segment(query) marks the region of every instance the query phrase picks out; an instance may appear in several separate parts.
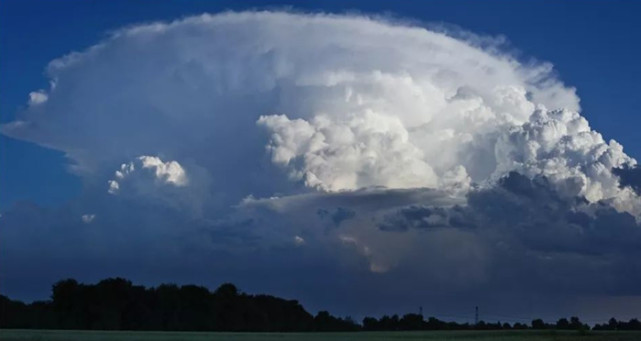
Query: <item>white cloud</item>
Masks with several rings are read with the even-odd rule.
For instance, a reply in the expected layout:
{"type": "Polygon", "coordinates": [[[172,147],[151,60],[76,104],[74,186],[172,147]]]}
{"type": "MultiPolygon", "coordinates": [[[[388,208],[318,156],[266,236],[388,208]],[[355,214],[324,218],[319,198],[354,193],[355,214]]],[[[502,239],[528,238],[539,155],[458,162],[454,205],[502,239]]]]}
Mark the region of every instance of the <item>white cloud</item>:
{"type": "Polygon", "coordinates": [[[119,183],[115,180],[109,180],[108,183],[108,193],[111,194],[117,194],[120,188],[119,183]]]}
{"type": "Polygon", "coordinates": [[[305,243],[305,239],[297,235],[295,236],[294,237],[294,244],[298,246],[304,245],[305,243]]]}
{"type": "Polygon", "coordinates": [[[31,92],[29,94],[29,105],[31,106],[41,104],[47,101],[48,97],[47,93],[43,90],[37,90],[39,91],[31,92]]]}
{"type": "Polygon", "coordinates": [[[172,185],[180,187],[188,184],[188,179],[184,170],[178,162],[174,161],[170,161],[165,163],[157,157],[145,156],[138,157],[142,163],[142,168],[147,168],[154,169],[156,177],[159,180],[172,185]]]}
{"type": "Polygon", "coordinates": [[[567,196],[581,196],[592,202],[612,198],[616,207],[637,215],[641,212],[641,203],[638,198],[630,198],[630,190],[619,188],[619,179],[611,169],[629,165],[636,165],[636,161],[625,154],[621,145],[613,140],[606,142],[600,134],[590,129],[587,120],[575,112],[564,110],[549,111],[545,110],[536,110],[526,124],[512,127],[501,134],[495,147],[497,162],[495,176],[500,177],[513,170],[529,176],[544,175],[557,184],[557,189],[567,196]],[[633,208],[619,203],[619,199],[624,199],[636,207],[633,208]]]}
{"type": "Polygon", "coordinates": [[[432,169],[423,159],[422,151],[407,141],[409,134],[397,118],[368,112],[361,115],[348,116],[341,122],[333,122],[331,118],[324,116],[317,116],[312,123],[299,119],[293,121],[284,116],[263,116],[257,122],[273,132],[269,147],[273,162],[287,166],[293,164],[294,158],[301,158],[304,165],[299,169],[295,169],[291,174],[294,179],[304,179],[306,185],[324,190],[352,190],[364,187],[379,186],[398,188],[435,187],[437,179],[432,169]]]}
{"type": "Polygon", "coordinates": [[[200,216],[204,207],[210,204],[211,197],[209,193],[209,177],[205,171],[197,166],[191,164],[189,174],[185,167],[175,160],[163,161],[160,157],[143,155],[129,162],[121,164],[119,168],[113,173],[113,178],[107,181],[108,187],[106,191],[110,194],[132,199],[146,201],[152,204],[159,204],[178,209],[185,209],[190,212],[200,216]]]}
{"type": "MultiPolygon", "coordinates": [[[[24,124],[10,123],[1,128],[5,134],[61,150],[73,161],[74,172],[93,181],[110,173],[114,164],[128,163],[134,155],[160,155],[170,160],[184,160],[205,170],[220,194],[221,208],[235,203],[252,193],[261,196],[294,191],[289,178],[315,189],[338,191],[379,185],[391,188],[446,187],[468,188],[470,183],[489,179],[499,165],[494,154],[500,133],[527,123],[537,107],[580,109],[576,92],[556,79],[549,64],[522,63],[496,49],[486,51],[474,44],[425,29],[363,17],[273,12],[241,12],[191,17],[173,22],[134,26],[120,30],[98,45],[50,62],[47,72],[54,86],[42,93],[48,100],[19,114],[24,124]],[[270,167],[262,161],[266,144],[277,167],[270,167]]],[[[175,165],[157,165],[158,160],[150,159],[159,175],[179,186],[184,181],[175,165]]]]}
{"type": "Polygon", "coordinates": [[[158,157],[142,155],[136,158],[136,161],[121,164],[120,169],[115,171],[114,175],[117,180],[112,180],[109,181],[110,189],[109,187],[110,192],[114,183],[115,191],[119,189],[117,179],[118,180],[123,181],[131,176],[136,170],[136,163],[141,171],[149,170],[155,183],[162,185],[166,184],[178,187],[182,187],[188,185],[189,180],[185,171],[181,165],[176,161],[170,161],[164,162],[158,157]]]}
{"type": "Polygon", "coordinates": [[[81,216],[81,221],[82,219],[83,223],[89,224],[90,223],[95,219],[96,215],[94,214],[85,214],[81,216]]]}
{"type": "Polygon", "coordinates": [[[611,168],[634,163],[616,142],[605,142],[578,112],[580,102],[574,91],[555,78],[550,63],[522,63],[497,49],[486,50],[473,43],[421,28],[363,17],[272,12],[243,12],[191,17],[169,23],[129,26],[89,49],[52,61],[47,70],[52,87],[31,93],[35,105],[20,113],[17,120],[1,127],[5,134],[61,150],[74,162],[74,171],[92,184],[107,184],[112,200],[132,198],[145,202],[219,215],[248,196],[283,198],[273,205],[296,205],[297,194],[315,190],[337,192],[380,186],[392,189],[430,188],[458,199],[477,187],[492,187],[498,179],[514,169],[531,177],[542,175],[567,196],[583,196],[593,202],[602,200],[623,211],[641,214],[639,199],[632,191],[621,188],[611,168]]]}

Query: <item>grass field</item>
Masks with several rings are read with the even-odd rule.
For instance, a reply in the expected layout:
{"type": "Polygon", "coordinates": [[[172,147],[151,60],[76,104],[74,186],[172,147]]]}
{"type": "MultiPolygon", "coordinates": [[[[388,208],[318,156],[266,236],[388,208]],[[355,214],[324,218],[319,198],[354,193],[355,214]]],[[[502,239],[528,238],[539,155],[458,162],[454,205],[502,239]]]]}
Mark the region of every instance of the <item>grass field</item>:
{"type": "Polygon", "coordinates": [[[582,340],[603,341],[641,341],[641,332],[589,332],[583,335],[572,331],[447,331],[421,332],[367,332],[345,333],[218,333],[196,332],[129,332],[107,331],[60,331],[38,330],[0,330],[0,340],[5,341],[110,341],[114,340],[131,341],[203,341],[207,340],[214,341],[222,340],[239,341],[258,341],[331,340],[379,341],[386,340],[426,340],[430,341],[449,340],[464,341],[468,340],[483,341],[497,340],[504,341],[514,340],[535,341],[549,340],[566,341],[582,340]]]}

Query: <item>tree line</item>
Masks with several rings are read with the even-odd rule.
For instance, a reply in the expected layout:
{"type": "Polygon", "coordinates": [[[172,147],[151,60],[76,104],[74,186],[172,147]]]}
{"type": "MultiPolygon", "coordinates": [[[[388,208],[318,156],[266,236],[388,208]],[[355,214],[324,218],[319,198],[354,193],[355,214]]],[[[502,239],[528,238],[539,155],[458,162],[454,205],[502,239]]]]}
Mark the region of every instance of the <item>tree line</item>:
{"type": "MultiPolygon", "coordinates": [[[[446,322],[433,317],[425,319],[419,314],[392,315],[379,318],[365,317],[360,325],[349,317],[336,317],[323,310],[312,316],[297,300],[288,300],[268,295],[252,295],[241,292],[232,284],[228,283],[222,285],[212,292],[203,286],[166,284],[149,288],[133,284],[128,280],[120,278],[109,278],[94,284],[83,284],[71,279],[59,281],[53,285],[51,299],[46,301],[38,301],[28,304],[0,295],[0,328],[47,329],[205,331],[253,331],[268,332],[343,331],[457,330],[536,329],[565,329],[586,330],[591,328],[576,317],[559,319],[556,324],[548,324],[539,319],[533,321],[528,325],[520,323],[488,323],[481,321],[477,324],[446,322]]],[[[606,323],[594,326],[593,330],[641,330],[641,323],[635,319],[625,322],[612,319],[606,323]]]]}
{"type": "Polygon", "coordinates": [[[0,328],[110,330],[223,331],[258,331],[271,332],[308,331],[346,331],[358,329],[358,325],[348,319],[337,318],[323,311],[314,316],[305,310],[299,302],[266,295],[251,295],[240,292],[233,284],[223,284],[213,292],[202,286],[165,284],[150,288],[133,284],[128,280],[120,278],[109,278],[94,284],[82,284],[70,278],[53,284],[51,300],[34,302],[29,305],[0,295],[0,328]]]}

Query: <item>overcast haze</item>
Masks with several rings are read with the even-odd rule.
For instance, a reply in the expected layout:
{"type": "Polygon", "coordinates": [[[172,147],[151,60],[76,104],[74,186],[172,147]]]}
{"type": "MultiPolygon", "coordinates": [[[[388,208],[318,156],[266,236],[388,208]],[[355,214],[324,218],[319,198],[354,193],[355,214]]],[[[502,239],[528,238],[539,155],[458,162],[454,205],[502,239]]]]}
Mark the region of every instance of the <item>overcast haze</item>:
{"type": "MultiPolygon", "coordinates": [[[[635,317],[641,300],[641,176],[635,157],[612,130],[604,137],[586,116],[606,120],[610,112],[586,114],[580,84],[566,83],[554,63],[521,52],[509,42],[510,31],[491,36],[461,27],[388,13],[270,8],[250,8],[122,23],[106,32],[88,46],[82,43],[38,66],[46,80],[28,88],[18,109],[4,107],[0,132],[13,142],[3,142],[2,173],[11,174],[14,161],[20,165],[16,140],[60,153],[42,156],[66,174],[38,169],[55,186],[69,187],[59,196],[30,188],[28,176],[14,176],[1,195],[14,198],[3,205],[0,220],[0,285],[2,293],[18,299],[45,299],[52,282],[69,276],[85,282],[118,275],[149,286],[164,282],[193,283],[214,287],[228,280],[247,292],[263,292],[299,299],[306,308],[356,316],[413,312],[423,305],[425,314],[447,319],[468,320],[477,304],[489,321],[527,322],[533,317],[555,318],[576,313],[588,322],[635,317]]],[[[626,131],[620,138],[633,139],[626,131]]]]}

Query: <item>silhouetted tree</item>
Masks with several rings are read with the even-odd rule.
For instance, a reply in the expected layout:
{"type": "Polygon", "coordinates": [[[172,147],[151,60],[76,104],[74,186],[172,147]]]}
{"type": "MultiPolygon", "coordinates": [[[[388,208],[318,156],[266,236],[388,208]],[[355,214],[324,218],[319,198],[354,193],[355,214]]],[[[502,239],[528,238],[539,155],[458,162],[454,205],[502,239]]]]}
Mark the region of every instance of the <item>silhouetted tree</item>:
{"type": "Polygon", "coordinates": [[[331,315],[326,311],[320,311],[314,318],[314,331],[351,331],[360,329],[357,325],[350,320],[338,318],[331,315]]]}
{"type": "Polygon", "coordinates": [[[608,322],[608,329],[612,330],[616,330],[618,325],[618,321],[614,318],[611,318],[608,322]]]}
{"type": "Polygon", "coordinates": [[[400,319],[399,324],[399,330],[422,330],[424,322],[423,316],[418,314],[410,313],[411,314],[406,314],[400,319]]]}
{"type": "Polygon", "coordinates": [[[542,319],[536,319],[531,322],[532,329],[547,329],[547,326],[542,319]]]}
{"type": "Polygon", "coordinates": [[[570,329],[575,330],[589,330],[589,326],[587,324],[583,324],[578,317],[574,316],[570,318],[570,323],[569,325],[570,329]]]}
{"type": "MultiPolygon", "coordinates": [[[[164,284],[157,287],[147,289],[141,286],[134,286],[130,281],[120,278],[113,278],[101,281],[94,285],[80,284],[72,279],[59,281],[52,286],[52,301],[42,302],[35,302],[29,305],[0,296],[0,328],[100,329],[123,330],[209,330],[232,331],[308,331],[316,329],[314,325],[314,317],[310,314],[295,300],[287,300],[267,295],[248,295],[240,292],[233,284],[227,283],[223,284],[212,293],[206,288],[193,285],[178,286],[173,284],[164,284]]],[[[337,318],[327,314],[322,321],[322,330],[334,331],[353,330],[361,328],[351,320],[337,318]]]]}
{"type": "Polygon", "coordinates": [[[558,320],[556,324],[556,329],[563,330],[565,330],[570,329],[570,325],[569,321],[565,318],[562,318],[558,320]]]}
{"type": "Polygon", "coordinates": [[[517,322],[513,325],[513,329],[521,330],[523,329],[527,329],[528,327],[527,325],[522,323],[517,322]]]}
{"type": "MultiPolygon", "coordinates": [[[[82,284],[72,279],[63,280],[53,284],[51,301],[39,301],[27,304],[0,295],[0,328],[92,329],[126,330],[258,331],[273,332],[308,331],[354,331],[358,330],[377,331],[415,330],[528,329],[527,324],[489,323],[482,321],[475,325],[466,323],[446,322],[430,316],[426,321],[420,314],[385,315],[380,318],[364,317],[361,327],[349,317],[342,318],[333,316],[328,311],[320,311],[314,316],[307,312],[298,301],[284,299],[268,295],[247,295],[230,283],[225,283],[211,293],[205,286],[164,284],[154,288],[133,285],[129,280],[118,278],[109,278],[94,284],[82,284]]],[[[589,326],[581,322],[577,316],[569,319],[561,318],[554,324],[547,324],[541,319],[534,319],[531,324],[532,329],[575,329],[581,331],[588,330],[589,326]]],[[[641,330],[641,323],[636,318],[625,322],[612,318],[605,324],[595,326],[594,330],[641,330]]]]}

